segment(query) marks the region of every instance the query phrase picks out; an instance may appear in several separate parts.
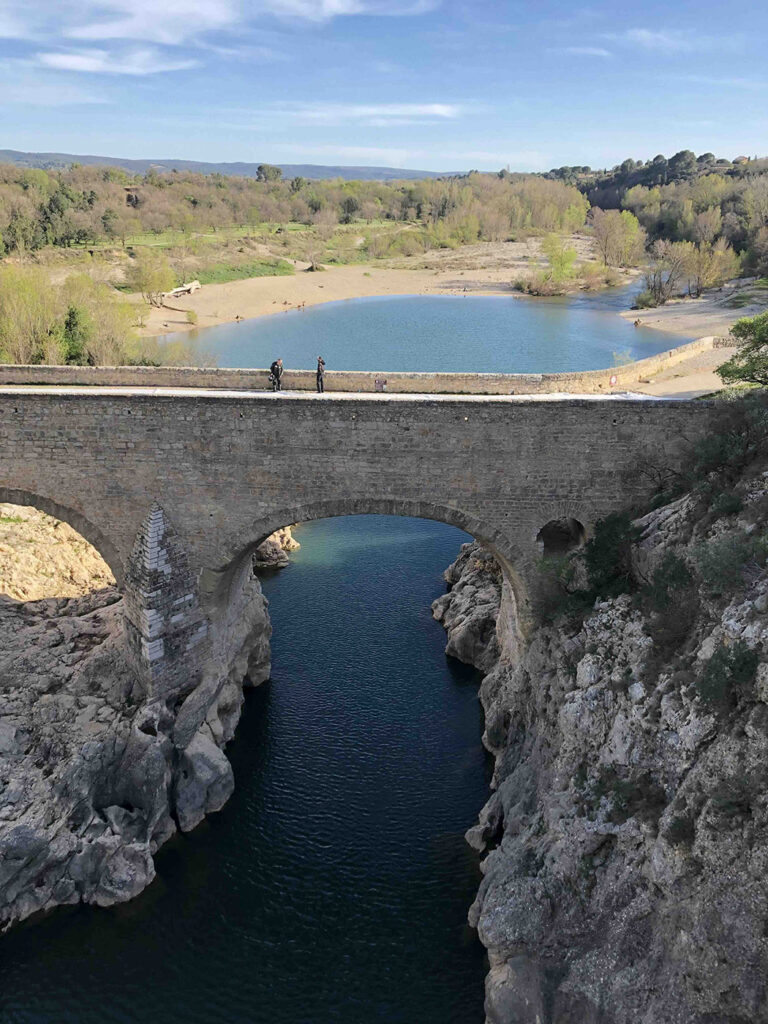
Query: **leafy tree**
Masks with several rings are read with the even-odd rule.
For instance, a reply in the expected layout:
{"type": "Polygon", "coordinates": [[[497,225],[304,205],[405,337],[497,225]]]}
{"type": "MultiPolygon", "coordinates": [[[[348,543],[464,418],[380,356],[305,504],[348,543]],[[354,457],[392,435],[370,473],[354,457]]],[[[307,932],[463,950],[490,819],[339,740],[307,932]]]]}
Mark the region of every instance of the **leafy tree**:
{"type": "Polygon", "coordinates": [[[744,382],[756,384],[768,388],[768,311],[751,318],[741,318],[731,327],[731,335],[740,342],[738,352],[729,360],[717,368],[717,372],[725,384],[744,382]]]}
{"type": "Polygon", "coordinates": [[[260,182],[278,182],[282,177],[282,169],[277,166],[266,164],[260,164],[257,169],[256,180],[260,182]]]}
{"type": "Polygon", "coordinates": [[[698,297],[704,289],[714,287],[735,276],[738,271],[739,263],[735,255],[723,240],[713,244],[704,241],[698,245],[689,245],[686,250],[685,263],[685,272],[688,276],[689,292],[698,297]]]}
{"type": "Polygon", "coordinates": [[[133,260],[126,273],[126,281],[133,291],[141,293],[142,297],[153,306],[158,307],[162,306],[164,294],[172,289],[175,285],[175,276],[165,257],[147,250],[133,260]]]}
{"type": "Polygon", "coordinates": [[[87,311],[77,305],[70,305],[64,319],[62,335],[64,360],[68,364],[82,364],[90,361],[88,357],[88,345],[94,333],[94,325],[87,311]]]}
{"type": "Polygon", "coordinates": [[[621,211],[615,210],[604,211],[596,207],[590,212],[595,241],[605,266],[630,266],[640,261],[644,255],[646,235],[636,216],[628,210],[621,211]]]}
{"type": "Polygon", "coordinates": [[[689,254],[690,243],[672,242],[657,240],[651,248],[651,263],[645,277],[646,288],[652,303],[657,306],[664,303],[672,296],[684,277],[686,264],[689,254]]]}
{"type": "Polygon", "coordinates": [[[556,283],[560,283],[572,277],[577,257],[577,253],[575,249],[567,244],[566,240],[555,234],[549,234],[542,243],[542,249],[550,264],[549,278],[556,283]]]}

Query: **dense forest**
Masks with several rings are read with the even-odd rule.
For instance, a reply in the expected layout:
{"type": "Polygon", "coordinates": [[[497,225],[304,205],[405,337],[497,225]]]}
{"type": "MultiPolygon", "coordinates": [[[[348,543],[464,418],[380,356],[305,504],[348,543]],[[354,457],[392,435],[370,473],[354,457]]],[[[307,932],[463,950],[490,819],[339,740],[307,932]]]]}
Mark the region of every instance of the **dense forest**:
{"type": "Polygon", "coordinates": [[[633,212],[651,240],[710,242],[722,239],[745,257],[745,269],[768,275],[768,160],[739,157],[732,161],[706,153],[697,157],[691,150],[683,150],[669,158],[659,155],[648,161],[628,159],[609,171],[594,171],[588,167],[562,167],[549,172],[543,177],[577,187],[587,198],[591,206],[605,210],[618,209],[633,212]]]}
{"type": "Polygon", "coordinates": [[[369,181],[314,181],[300,177],[282,181],[279,169],[265,166],[260,179],[179,173],[132,176],[116,168],[74,167],[64,171],[48,171],[4,165],[0,167],[0,234],[5,253],[32,251],[47,245],[68,246],[111,240],[118,243],[144,232],[209,232],[240,224],[255,230],[262,224],[300,224],[326,230],[340,224],[388,221],[413,222],[428,230],[424,242],[435,246],[486,239],[501,240],[519,231],[572,231],[584,225],[589,205],[584,194],[573,186],[532,176],[503,176],[474,174],[461,178],[392,183],[369,181]]]}
{"type": "Polygon", "coordinates": [[[74,166],[62,171],[0,165],[0,254],[24,253],[49,246],[119,244],[143,234],[215,232],[238,225],[255,232],[263,225],[303,225],[327,236],[339,225],[357,223],[373,231],[366,256],[409,255],[432,248],[524,237],[527,233],[570,232],[588,225],[590,210],[625,210],[637,218],[649,241],[724,243],[744,257],[746,269],[768,274],[768,159],[729,161],[684,150],[668,159],[660,155],[646,162],[628,159],[610,171],[593,171],[587,167],[562,167],[541,175],[470,173],[464,176],[402,182],[284,179],[279,168],[261,164],[257,178],[178,172],[134,175],[115,167],[74,166]],[[389,221],[410,226],[415,230],[376,238],[375,226],[389,221]]]}

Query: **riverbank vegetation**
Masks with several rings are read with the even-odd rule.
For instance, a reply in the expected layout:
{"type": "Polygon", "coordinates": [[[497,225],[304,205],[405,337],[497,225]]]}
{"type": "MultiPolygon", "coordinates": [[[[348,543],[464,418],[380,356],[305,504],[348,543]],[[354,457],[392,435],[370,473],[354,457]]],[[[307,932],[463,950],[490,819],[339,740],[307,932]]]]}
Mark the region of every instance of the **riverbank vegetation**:
{"type": "Polygon", "coordinates": [[[135,330],[139,309],[121,297],[107,284],[94,281],[86,274],[72,275],[54,285],[42,268],[5,266],[0,268],[0,362],[25,364],[136,365],[185,365],[199,362],[189,345],[179,343],[167,344],[154,339],[138,337],[135,330]]]}

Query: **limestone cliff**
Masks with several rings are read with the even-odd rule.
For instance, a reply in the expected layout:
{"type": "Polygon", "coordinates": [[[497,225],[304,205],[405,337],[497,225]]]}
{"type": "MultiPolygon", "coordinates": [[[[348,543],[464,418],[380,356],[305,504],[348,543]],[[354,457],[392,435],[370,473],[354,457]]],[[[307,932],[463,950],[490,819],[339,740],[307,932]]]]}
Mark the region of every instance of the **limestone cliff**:
{"type": "Polygon", "coordinates": [[[95,551],[67,526],[33,510],[0,505],[0,637],[0,929],[40,909],[81,901],[106,906],[133,897],[154,878],[153,853],[178,828],[186,830],[223,805],[233,789],[232,770],[222,748],[231,739],[240,714],[244,674],[255,684],[269,677],[269,622],[264,598],[252,572],[243,589],[239,613],[240,641],[228,663],[220,663],[207,695],[192,694],[191,734],[183,744],[174,741],[182,714],[162,702],[145,700],[125,658],[122,599],[107,568],[95,551]]]}
{"type": "Polygon", "coordinates": [[[596,600],[584,610],[566,606],[518,647],[510,609],[486,551],[468,544],[446,575],[453,588],[433,608],[448,630],[448,651],[486,670],[480,693],[486,716],[485,742],[496,758],[492,795],[467,840],[484,854],[482,884],[469,916],[491,958],[486,988],[486,1019],[491,1024],[738,1024],[768,1020],[768,584],[765,534],[768,505],[768,476],[753,469],[724,496],[687,496],[648,514],[635,524],[633,550],[634,592],[596,600]]]}

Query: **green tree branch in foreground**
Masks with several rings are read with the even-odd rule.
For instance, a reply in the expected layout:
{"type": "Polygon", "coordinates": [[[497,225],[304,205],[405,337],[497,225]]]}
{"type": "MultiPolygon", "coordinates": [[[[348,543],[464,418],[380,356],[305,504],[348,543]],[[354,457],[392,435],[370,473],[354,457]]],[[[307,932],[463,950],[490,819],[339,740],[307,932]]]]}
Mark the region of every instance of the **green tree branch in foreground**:
{"type": "Polygon", "coordinates": [[[768,311],[754,317],[738,319],[731,329],[731,333],[740,343],[738,352],[729,360],[718,367],[716,371],[725,384],[743,383],[741,382],[756,384],[763,387],[768,387],[768,311]]]}

